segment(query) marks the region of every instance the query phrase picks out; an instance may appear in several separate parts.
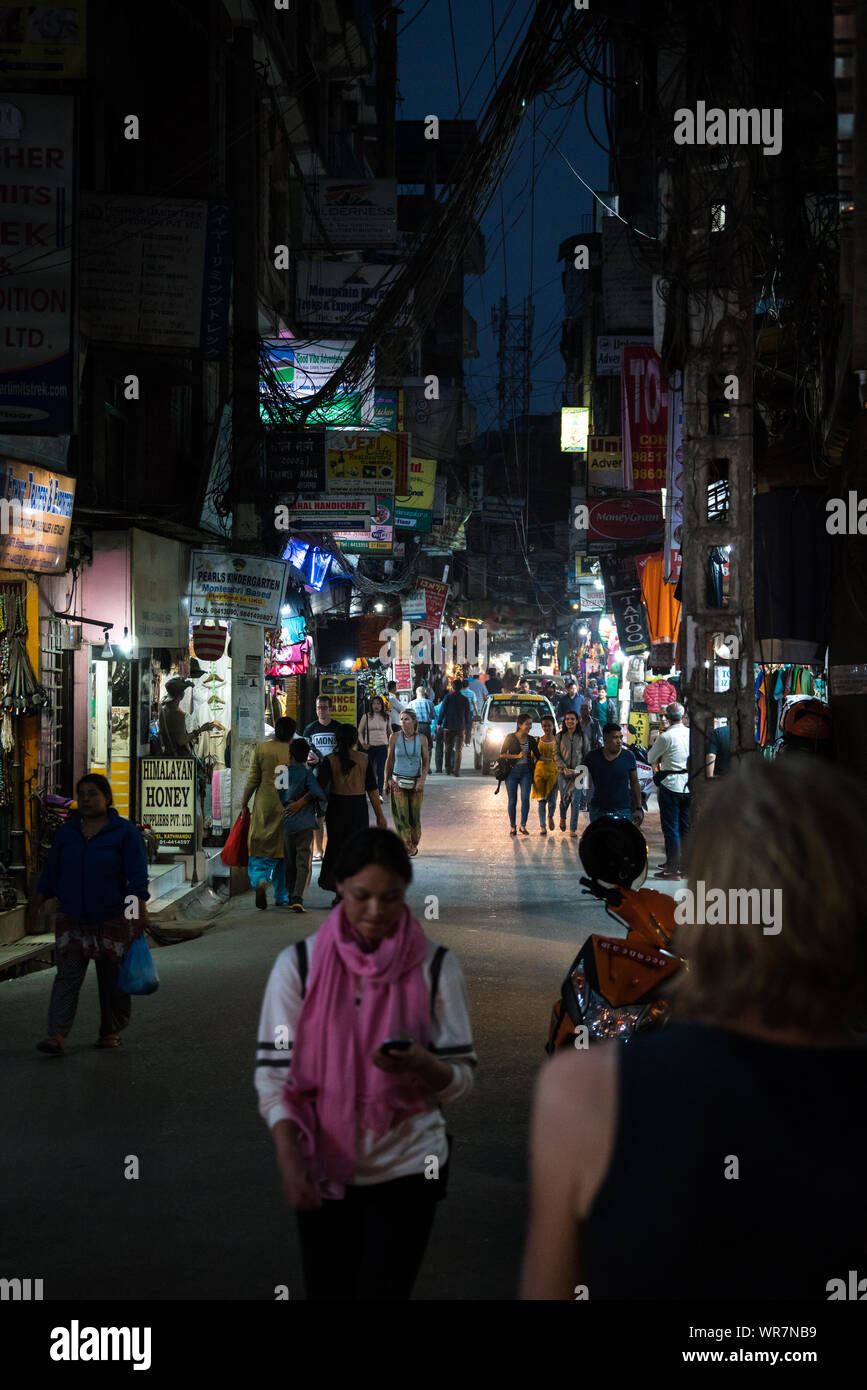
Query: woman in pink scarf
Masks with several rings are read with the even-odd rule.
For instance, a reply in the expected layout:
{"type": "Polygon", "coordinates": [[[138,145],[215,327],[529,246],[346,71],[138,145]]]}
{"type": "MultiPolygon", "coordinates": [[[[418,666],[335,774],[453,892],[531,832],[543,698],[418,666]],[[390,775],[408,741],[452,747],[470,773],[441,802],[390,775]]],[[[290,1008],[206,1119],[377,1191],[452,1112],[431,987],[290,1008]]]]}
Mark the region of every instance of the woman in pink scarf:
{"type": "Polygon", "coordinates": [[[393,832],[372,827],[347,841],[334,872],[342,899],[311,938],[281,953],[273,969],[262,1010],[256,1078],[261,1113],[272,1128],[286,1199],[297,1212],[308,1299],[399,1300],[410,1296],[430,1234],[437,1200],[446,1194],[449,1146],[440,1105],[469,1093],[475,1060],[461,968],[454,954],[428,940],[404,899],[413,872],[404,846],[393,832]]]}

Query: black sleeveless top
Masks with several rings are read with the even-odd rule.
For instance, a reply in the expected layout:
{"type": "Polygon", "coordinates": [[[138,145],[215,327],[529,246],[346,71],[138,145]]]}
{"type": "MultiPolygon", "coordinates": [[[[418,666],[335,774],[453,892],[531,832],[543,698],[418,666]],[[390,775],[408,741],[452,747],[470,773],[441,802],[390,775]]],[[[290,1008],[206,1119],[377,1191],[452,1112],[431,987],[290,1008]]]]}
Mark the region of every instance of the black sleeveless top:
{"type": "Polygon", "coordinates": [[[867,1049],[796,1047],[765,1042],[714,1026],[686,1022],[619,1046],[619,1102],[611,1163],[581,1232],[589,1299],[827,1299],[830,1279],[847,1280],[851,1269],[867,1277],[867,1185],[864,1174],[867,1145],[867,1049]]]}

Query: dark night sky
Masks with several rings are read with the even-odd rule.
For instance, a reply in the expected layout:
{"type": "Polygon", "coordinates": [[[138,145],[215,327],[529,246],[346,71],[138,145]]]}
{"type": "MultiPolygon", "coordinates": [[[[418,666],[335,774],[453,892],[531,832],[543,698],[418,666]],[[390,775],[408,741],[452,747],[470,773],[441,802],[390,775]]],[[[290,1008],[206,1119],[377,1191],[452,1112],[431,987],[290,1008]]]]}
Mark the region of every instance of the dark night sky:
{"type": "MultiPolygon", "coordinates": [[[[481,223],[486,242],[487,268],[484,275],[465,278],[466,306],[478,323],[479,359],[466,361],[468,393],[478,410],[479,432],[496,424],[497,358],[490,316],[507,286],[510,309],[518,311],[529,292],[535,301],[532,411],[544,414],[560,407],[565,370],[559,351],[563,298],[557,254],[560,242],[581,228],[582,214],[591,212],[594,200],[542,135],[549,137],[594,190],[607,188],[607,157],[587,132],[582,97],[572,109],[545,109],[542,98],[535,101],[536,137],[535,231],[531,239],[531,195],[534,110],[529,106],[501,184],[506,233],[504,241],[498,188],[481,223]]],[[[430,113],[449,120],[459,115],[447,0],[405,0],[400,27],[408,26],[399,39],[399,119],[422,119],[430,113]]],[[[478,119],[487,104],[494,84],[491,9],[496,27],[506,20],[496,43],[500,76],[513,57],[534,6],[534,0],[451,0],[464,119],[478,119]]],[[[600,90],[594,83],[587,107],[597,140],[606,142],[600,90]]]]}

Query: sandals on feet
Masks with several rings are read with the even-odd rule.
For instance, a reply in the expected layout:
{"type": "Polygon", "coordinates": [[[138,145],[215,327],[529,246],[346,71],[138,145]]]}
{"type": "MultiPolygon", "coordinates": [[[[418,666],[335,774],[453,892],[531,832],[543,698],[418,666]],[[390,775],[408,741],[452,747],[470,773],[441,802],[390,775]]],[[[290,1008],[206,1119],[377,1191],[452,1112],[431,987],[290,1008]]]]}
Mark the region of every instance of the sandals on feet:
{"type": "Polygon", "coordinates": [[[116,1048],[122,1046],[122,1040],[119,1034],[102,1035],[94,1044],[94,1048],[102,1050],[112,1048],[116,1048]]]}
{"type": "Polygon", "coordinates": [[[44,1039],[36,1045],[37,1049],[47,1054],[57,1056],[63,1053],[65,1046],[65,1038],[61,1035],[53,1035],[44,1039]]]}
{"type": "Polygon", "coordinates": [[[523,835],[529,835],[529,832],[526,826],[519,826],[519,833],[523,835]]]}

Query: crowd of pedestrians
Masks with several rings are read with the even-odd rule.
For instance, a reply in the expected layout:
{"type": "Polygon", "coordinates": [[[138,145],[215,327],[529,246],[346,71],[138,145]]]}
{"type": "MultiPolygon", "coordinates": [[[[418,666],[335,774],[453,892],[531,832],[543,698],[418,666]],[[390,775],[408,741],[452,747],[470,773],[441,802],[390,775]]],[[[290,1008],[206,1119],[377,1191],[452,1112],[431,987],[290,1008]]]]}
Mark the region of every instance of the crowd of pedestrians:
{"type": "MultiPolygon", "coordinates": [[[[685,869],[692,892],[705,882],[733,893],[780,893],[786,932],[764,933],[750,923],[678,926],[673,947],[690,962],[673,983],[671,1023],[660,1031],[581,1051],[568,1046],[543,1068],[537,1081],[530,1147],[530,1209],[520,1291],[524,1299],[572,1300],[580,1287],[595,1299],[645,1299],[661,1288],[667,1298],[824,1298],[830,1276],[855,1269],[867,1232],[867,1216],[858,1166],[839,1157],[863,1151],[867,1133],[857,1097],[867,1069],[867,928],[856,853],[867,817],[864,787],[832,766],[795,759],[724,768],[694,827],[689,823],[688,730],[676,702],[649,757],[658,777],[667,873],[685,869]],[[725,1183],[732,1152],[750,1182],[725,1183]],[[810,1096],[810,1132],[804,1130],[802,1096],[810,1096]],[[804,1206],[802,1196],[816,1186],[822,1203],[804,1206]]],[[[454,1165],[443,1108],[471,1094],[477,1061],[463,974],[456,954],[426,936],[407,899],[421,831],[422,796],[436,730],[463,734],[472,705],[458,680],[439,701],[422,688],[384,744],[372,742],[391,709],[372,707],[364,732],[369,747],[387,747],[382,777],[397,833],[387,830],[373,759],[359,748],[356,726],[335,722],[324,699],[308,741],[286,719],[254,753],[243,802],[255,798],[249,841],[257,906],[271,884],[277,899],[302,912],[315,830],[324,813],[327,837],[320,880],[336,897],[316,932],[279,953],[260,1010],[255,1080],[261,1115],[269,1126],[286,1201],[295,1210],[307,1297],[319,1301],[404,1301],[411,1296],[454,1165]],[[419,719],[420,701],[431,704],[431,720],[419,719]]],[[[27,914],[31,931],[44,904],[56,898],[56,968],[42,1053],[63,1054],[90,959],[96,962],[100,1019],[96,1048],[117,1048],[130,1019],[130,998],[117,987],[124,955],[147,925],[148,869],[143,836],[115,810],[109,781],[91,772],[77,783],[77,807],[57,832],[27,914]]],[[[542,836],[554,830],[558,798],[561,829],[577,834],[579,786],[588,783],[590,820],[608,813],[642,821],[635,762],[616,723],[598,719],[576,688],[533,736],[531,715],[521,715],[500,749],[512,834],[526,834],[530,803],[536,801],[542,836]]]]}

